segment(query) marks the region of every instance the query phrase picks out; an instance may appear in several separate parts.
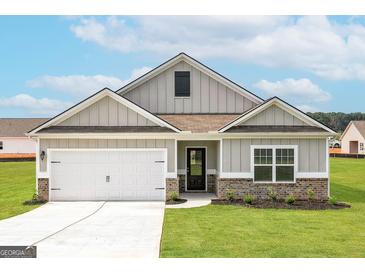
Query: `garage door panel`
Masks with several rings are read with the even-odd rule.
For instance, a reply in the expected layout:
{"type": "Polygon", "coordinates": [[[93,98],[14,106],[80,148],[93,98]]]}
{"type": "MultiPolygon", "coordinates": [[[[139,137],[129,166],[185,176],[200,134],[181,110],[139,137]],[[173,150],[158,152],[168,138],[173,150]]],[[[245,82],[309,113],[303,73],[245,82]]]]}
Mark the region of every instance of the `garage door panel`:
{"type": "Polygon", "coordinates": [[[68,151],[53,151],[51,155],[53,161],[60,162],[51,166],[51,188],[56,188],[60,190],[51,190],[51,200],[164,200],[164,190],[156,190],[156,188],[163,188],[165,183],[165,153],[162,151],[123,151],[88,150],[68,151]]]}

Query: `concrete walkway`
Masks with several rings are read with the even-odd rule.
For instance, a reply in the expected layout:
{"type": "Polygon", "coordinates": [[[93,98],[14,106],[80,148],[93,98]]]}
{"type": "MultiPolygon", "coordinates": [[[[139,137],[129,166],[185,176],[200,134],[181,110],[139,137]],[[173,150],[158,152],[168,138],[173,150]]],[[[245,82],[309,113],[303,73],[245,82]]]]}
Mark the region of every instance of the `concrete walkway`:
{"type": "Polygon", "coordinates": [[[166,208],[189,208],[205,206],[210,204],[211,203],[211,199],[217,198],[215,194],[211,193],[182,193],[179,198],[186,199],[187,199],[187,202],[181,204],[173,205],[166,205],[166,208]]]}
{"type": "Polygon", "coordinates": [[[164,202],[50,202],[30,212],[0,221],[0,245],[29,245],[33,244],[37,246],[38,257],[120,257],[143,258],[158,258],[164,211],[164,202]]]}

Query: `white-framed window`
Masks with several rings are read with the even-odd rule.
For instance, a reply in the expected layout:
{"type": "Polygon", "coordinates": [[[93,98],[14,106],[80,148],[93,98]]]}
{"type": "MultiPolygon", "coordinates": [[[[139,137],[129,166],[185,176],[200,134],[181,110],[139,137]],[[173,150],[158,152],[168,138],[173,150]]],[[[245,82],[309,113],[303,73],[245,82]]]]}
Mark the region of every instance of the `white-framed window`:
{"type": "Polygon", "coordinates": [[[3,141],[0,141],[0,150],[3,150],[3,141]]]}
{"type": "Polygon", "coordinates": [[[253,175],[254,182],[279,182],[295,182],[295,180],[297,169],[297,146],[293,145],[255,145],[251,147],[251,171],[253,175]]]}
{"type": "Polygon", "coordinates": [[[359,147],[360,145],[360,151],[364,151],[364,143],[360,143],[359,147]]]}

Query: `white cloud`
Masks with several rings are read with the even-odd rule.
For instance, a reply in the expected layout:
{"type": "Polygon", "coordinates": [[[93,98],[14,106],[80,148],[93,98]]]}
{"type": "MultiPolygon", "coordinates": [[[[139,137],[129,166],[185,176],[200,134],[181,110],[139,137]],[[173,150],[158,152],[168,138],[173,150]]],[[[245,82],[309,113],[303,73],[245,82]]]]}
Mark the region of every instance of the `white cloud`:
{"type": "Polygon", "coordinates": [[[0,98],[0,106],[3,107],[16,108],[20,108],[32,114],[45,115],[54,115],[66,109],[71,106],[72,106],[72,102],[67,102],[56,100],[45,98],[35,98],[27,94],[19,94],[15,96],[7,98],[0,98]]]}
{"type": "Polygon", "coordinates": [[[90,95],[105,87],[107,87],[113,90],[118,89],[133,80],[144,74],[151,69],[147,67],[141,67],[133,70],[129,79],[123,80],[117,77],[112,76],[98,75],[86,76],[88,75],[78,75],[56,76],[45,75],[29,81],[27,83],[28,86],[34,88],[42,88],[68,93],[80,98],[90,95]]]}
{"type": "Polygon", "coordinates": [[[310,102],[308,101],[317,102],[322,102],[330,100],[331,97],[329,93],[323,90],[308,79],[304,78],[299,80],[289,78],[280,81],[272,82],[266,80],[262,80],[253,85],[266,92],[270,96],[276,96],[285,98],[289,98],[295,102],[310,102]]]}
{"type": "Polygon", "coordinates": [[[304,69],[322,77],[333,79],[358,79],[365,80],[365,26],[359,24],[352,20],[341,24],[331,21],[326,16],[308,16],[295,18],[291,17],[270,16],[142,16],[133,18],[133,24],[128,23],[124,20],[116,17],[108,17],[107,19],[83,18],[71,27],[71,31],[82,40],[96,43],[106,48],[123,52],[138,52],[145,51],[168,56],[184,51],[200,58],[214,57],[231,59],[242,62],[274,67],[284,67],[304,69]]]}

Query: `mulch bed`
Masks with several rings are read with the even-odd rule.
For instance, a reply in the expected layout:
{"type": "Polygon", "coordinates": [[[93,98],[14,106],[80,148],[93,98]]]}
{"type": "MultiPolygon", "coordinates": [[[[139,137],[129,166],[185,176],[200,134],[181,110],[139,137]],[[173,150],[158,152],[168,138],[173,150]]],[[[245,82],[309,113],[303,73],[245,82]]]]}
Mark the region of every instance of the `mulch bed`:
{"type": "Polygon", "coordinates": [[[175,200],[170,200],[166,201],[166,203],[164,204],[169,205],[173,205],[185,203],[187,200],[188,199],[179,199],[175,200]]]}
{"type": "Polygon", "coordinates": [[[282,200],[276,201],[274,202],[270,200],[256,200],[251,204],[247,204],[241,199],[233,200],[231,201],[223,199],[212,199],[211,204],[216,205],[231,205],[244,206],[250,208],[266,208],[289,209],[293,209],[314,210],[337,209],[350,208],[351,206],[349,204],[338,202],[335,204],[331,204],[327,201],[314,201],[310,202],[306,200],[297,200],[292,204],[288,204],[282,200]]]}

